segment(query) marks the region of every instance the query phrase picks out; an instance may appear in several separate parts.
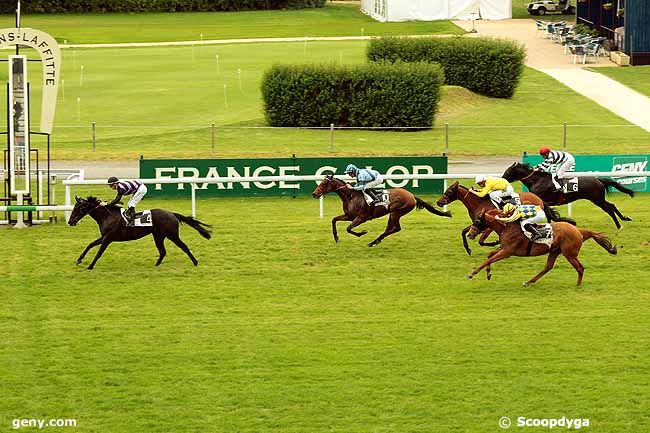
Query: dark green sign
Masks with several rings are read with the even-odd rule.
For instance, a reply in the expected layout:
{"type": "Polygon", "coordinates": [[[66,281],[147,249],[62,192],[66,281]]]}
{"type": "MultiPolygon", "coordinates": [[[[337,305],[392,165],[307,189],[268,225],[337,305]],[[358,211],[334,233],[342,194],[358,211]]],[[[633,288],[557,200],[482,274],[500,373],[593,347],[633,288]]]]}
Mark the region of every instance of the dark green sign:
{"type": "MultiPolygon", "coordinates": [[[[621,176],[611,178],[633,191],[650,192],[650,186],[647,181],[647,177],[624,176],[625,172],[647,171],[650,155],[642,155],[574,155],[576,163],[575,172],[597,171],[604,172],[617,171],[621,171],[621,176]]],[[[542,162],[542,157],[535,155],[524,155],[522,161],[534,166],[542,162]]]]}
{"type": "MultiPolygon", "coordinates": [[[[351,163],[361,168],[372,168],[385,175],[416,174],[447,174],[447,157],[369,157],[367,158],[290,158],[246,159],[194,159],[172,160],[140,160],[140,179],[157,178],[201,177],[199,178],[315,175],[323,177],[327,174],[343,174],[346,166],[351,163]]],[[[229,196],[233,197],[252,196],[293,196],[308,195],[312,193],[318,182],[312,181],[289,181],[202,184],[198,184],[197,196],[229,196]]],[[[418,193],[443,193],[443,180],[386,180],[384,184],[386,188],[403,187],[418,193]]],[[[148,186],[148,196],[157,197],[168,196],[189,196],[191,189],[190,184],[157,184],[148,186]]]]}

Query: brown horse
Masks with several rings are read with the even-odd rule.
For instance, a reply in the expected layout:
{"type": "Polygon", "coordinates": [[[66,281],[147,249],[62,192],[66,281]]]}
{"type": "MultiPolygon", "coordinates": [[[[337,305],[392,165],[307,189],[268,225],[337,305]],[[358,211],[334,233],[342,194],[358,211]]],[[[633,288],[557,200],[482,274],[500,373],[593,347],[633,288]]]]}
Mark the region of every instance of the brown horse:
{"type": "Polygon", "coordinates": [[[578,274],[577,286],[581,285],[584,271],[584,267],[577,258],[584,241],[592,238],[611,255],[617,255],[617,249],[605,234],[578,228],[565,222],[555,222],[551,224],[553,231],[553,240],[550,247],[544,244],[532,242],[523,234],[519,222],[505,223],[495,219],[496,215],[505,216],[498,210],[491,210],[481,214],[475,221],[470,231],[470,237],[475,236],[479,231],[488,227],[499,234],[501,247],[489,253],[488,259],[467,277],[471,279],[486,266],[489,280],[490,265],[496,262],[511,256],[521,256],[526,257],[530,256],[549,255],[544,269],[522,285],[526,286],[535,282],[553,268],[556,260],[560,254],[564,255],[569,262],[576,270],[578,274]]]}
{"type": "MultiPolygon", "coordinates": [[[[486,197],[481,198],[469,191],[469,189],[461,185],[456,181],[450,186],[446,190],[443,195],[436,203],[439,206],[447,205],[459,199],[464,204],[468,211],[469,216],[472,222],[483,212],[496,209],[491,200],[486,197]]],[[[574,224],[576,222],[569,218],[562,218],[558,213],[543,202],[537,195],[527,192],[518,193],[522,204],[534,204],[540,206],[545,212],[549,221],[562,221],[574,224]]],[[[490,243],[484,242],[493,231],[489,228],[484,231],[479,239],[479,244],[483,246],[493,246],[498,245],[499,241],[490,243]]],[[[466,236],[472,225],[465,227],[461,233],[464,248],[469,255],[471,255],[471,250],[468,245],[466,236]]]]}
{"type": "Polygon", "coordinates": [[[379,244],[384,238],[401,230],[400,218],[415,208],[420,209],[424,208],[433,214],[446,217],[451,217],[451,212],[447,212],[436,209],[435,207],[402,188],[393,188],[389,190],[389,201],[388,206],[369,206],[366,201],[361,191],[350,189],[347,183],[328,174],[312,193],[313,198],[319,198],[328,193],[335,192],[342,200],[344,214],[332,218],[332,230],[335,242],[339,240],[336,227],[337,221],[353,221],[347,228],[347,232],[358,237],[365,235],[367,231],[356,232],[352,229],[363,223],[389,214],[388,224],[384,232],[374,240],[368,244],[369,248],[379,244]]]}

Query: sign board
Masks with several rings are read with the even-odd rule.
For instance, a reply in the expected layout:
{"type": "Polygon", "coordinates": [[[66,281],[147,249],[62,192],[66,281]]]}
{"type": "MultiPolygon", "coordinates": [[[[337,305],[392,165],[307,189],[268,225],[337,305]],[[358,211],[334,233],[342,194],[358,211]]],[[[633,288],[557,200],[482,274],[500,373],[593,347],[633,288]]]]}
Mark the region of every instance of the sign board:
{"type": "MultiPolygon", "coordinates": [[[[625,176],[624,172],[644,171],[648,171],[648,162],[650,159],[650,155],[637,154],[635,155],[574,155],[576,163],[575,171],[583,172],[592,171],[603,171],[601,172],[619,171],[623,174],[619,177],[611,177],[624,186],[634,191],[641,192],[650,192],[650,186],[647,181],[647,177],[641,177],[625,176]]],[[[542,157],[537,155],[524,155],[522,162],[529,164],[534,166],[542,162],[542,157]]]]}
{"type": "MultiPolygon", "coordinates": [[[[150,178],[209,177],[289,176],[308,175],[344,174],[345,167],[351,163],[361,168],[372,168],[385,175],[412,174],[447,174],[447,157],[430,157],[309,158],[224,159],[140,160],[140,179],[150,178]]],[[[196,192],[198,196],[240,197],[255,196],[306,196],[312,193],[318,182],[273,181],[265,182],[199,184],[196,192]]],[[[420,194],[438,194],[443,192],[443,180],[387,180],[383,185],[388,188],[402,187],[420,194]]],[[[187,196],[190,192],[191,184],[157,184],[148,186],[148,196],[159,197],[187,196]]]]}

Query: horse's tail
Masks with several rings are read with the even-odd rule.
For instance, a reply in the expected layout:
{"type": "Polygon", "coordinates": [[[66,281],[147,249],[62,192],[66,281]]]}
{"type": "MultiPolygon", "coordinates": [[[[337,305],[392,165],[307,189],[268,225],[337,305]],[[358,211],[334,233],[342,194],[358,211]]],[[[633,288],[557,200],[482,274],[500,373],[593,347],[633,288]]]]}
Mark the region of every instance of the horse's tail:
{"type": "Polygon", "coordinates": [[[419,210],[423,208],[432,213],[439,216],[447,217],[451,217],[452,213],[449,211],[443,211],[438,209],[434,206],[414,195],[416,202],[416,208],[419,210]]]}
{"type": "Polygon", "coordinates": [[[634,197],[634,191],[625,187],[618,182],[608,178],[597,178],[605,187],[606,189],[610,187],[612,187],[630,196],[630,197],[634,197]]]}
{"type": "Polygon", "coordinates": [[[609,253],[613,255],[617,255],[617,247],[614,245],[612,243],[605,233],[596,232],[583,229],[579,229],[583,237],[583,241],[592,238],[603,248],[609,253]]]}
{"type": "Polygon", "coordinates": [[[544,211],[546,215],[548,222],[565,222],[575,226],[577,225],[575,220],[571,218],[567,217],[561,217],[558,211],[554,209],[548,203],[544,202],[544,211]]]}
{"type": "Polygon", "coordinates": [[[211,239],[211,232],[207,229],[212,226],[197,220],[190,216],[185,216],[177,213],[173,213],[176,217],[181,223],[185,223],[199,232],[200,235],[207,239],[211,239]]]}

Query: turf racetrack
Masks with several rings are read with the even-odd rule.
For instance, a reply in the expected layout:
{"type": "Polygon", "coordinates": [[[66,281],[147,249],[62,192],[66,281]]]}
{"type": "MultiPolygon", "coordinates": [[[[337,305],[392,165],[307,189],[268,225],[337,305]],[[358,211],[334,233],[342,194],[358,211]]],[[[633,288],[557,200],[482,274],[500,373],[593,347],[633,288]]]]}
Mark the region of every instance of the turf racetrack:
{"type": "MultiPolygon", "coordinates": [[[[582,227],[607,231],[621,250],[614,258],[589,240],[579,256],[586,268],[584,286],[575,288],[576,273],[562,257],[555,269],[530,288],[520,284],[543,268],[545,258],[513,258],[493,266],[493,281],[464,279],[466,274],[483,260],[489,249],[476,247],[471,258],[462,249],[459,233],[469,220],[460,204],[453,204],[454,218],[444,219],[419,210],[402,219],[403,230],[371,250],[365,245],[382,230],[386,220],[365,224],[370,233],[359,240],[342,231],[341,243],[333,244],[329,219],[341,211],[337,197],[326,198],[326,219],[318,220],[318,201],[311,199],[216,199],[199,201],[197,218],[214,225],[214,238],[207,242],[187,226],[180,233],[200,262],[197,268],[168,241],[168,255],[159,269],[153,266],[157,256],[152,238],[110,246],[94,272],[73,264],[83,249],[98,234],[94,221],[85,218],[78,227],[44,226],[21,230],[2,229],[4,258],[0,327],[2,331],[0,425],[8,431],[14,418],[75,418],[79,432],[497,432],[501,416],[537,418],[590,418],[589,432],[647,432],[650,421],[647,412],[650,302],[647,264],[650,256],[650,195],[628,198],[620,194],[609,196],[623,212],[635,218],[617,235],[609,218],[587,202],[575,205],[574,213],[582,227]]],[[[146,205],[189,214],[190,200],[146,201],[146,205]]]]}

